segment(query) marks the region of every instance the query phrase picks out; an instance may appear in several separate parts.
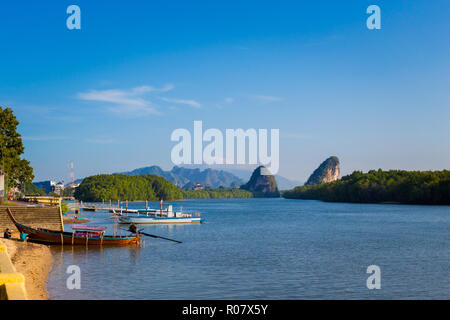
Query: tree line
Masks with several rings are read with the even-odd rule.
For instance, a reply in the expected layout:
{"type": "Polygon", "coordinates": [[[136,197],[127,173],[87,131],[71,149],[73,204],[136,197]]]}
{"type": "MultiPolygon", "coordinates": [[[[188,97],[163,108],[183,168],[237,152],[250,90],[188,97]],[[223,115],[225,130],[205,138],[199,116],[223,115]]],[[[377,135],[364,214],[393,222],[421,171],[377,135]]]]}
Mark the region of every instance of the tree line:
{"type": "Polygon", "coordinates": [[[253,197],[252,192],[236,188],[224,188],[218,187],[220,188],[208,188],[201,190],[182,190],[183,197],[186,199],[207,199],[218,198],[222,199],[231,198],[249,198],[253,197]]]}
{"type": "Polygon", "coordinates": [[[378,170],[372,170],[366,173],[360,171],[356,171],[349,175],[343,177],[339,180],[325,184],[302,186],[283,192],[283,197],[293,199],[308,199],[337,202],[378,203],[387,202],[411,204],[450,204],[450,170],[434,171],[416,171],[394,170],[384,171],[380,169],[378,170]]]}

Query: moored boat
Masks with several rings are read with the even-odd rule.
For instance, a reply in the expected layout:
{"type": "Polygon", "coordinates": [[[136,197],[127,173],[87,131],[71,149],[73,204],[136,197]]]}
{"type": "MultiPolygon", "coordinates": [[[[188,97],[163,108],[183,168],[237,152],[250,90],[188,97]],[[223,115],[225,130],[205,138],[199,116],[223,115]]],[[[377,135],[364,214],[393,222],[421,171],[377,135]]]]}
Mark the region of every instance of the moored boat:
{"type": "Polygon", "coordinates": [[[92,211],[94,212],[98,209],[94,206],[86,206],[82,207],[82,210],[85,211],[92,211]]]}
{"type": "Polygon", "coordinates": [[[119,223],[124,224],[129,224],[133,223],[138,224],[173,224],[180,223],[178,224],[200,223],[204,220],[200,217],[164,217],[150,215],[148,216],[119,216],[119,223]]]}
{"type": "Polygon", "coordinates": [[[136,209],[119,208],[113,208],[109,209],[109,212],[114,213],[136,213],[140,212],[136,209]]]}
{"type": "Polygon", "coordinates": [[[160,211],[155,209],[146,210],[144,214],[131,215],[123,216],[123,215],[119,217],[119,223],[126,224],[132,224],[130,223],[139,224],[182,224],[199,223],[203,222],[203,217],[202,219],[199,213],[191,214],[181,212],[177,212],[173,211],[172,205],[168,205],[167,209],[163,210],[162,207],[162,202],[160,211]]]}
{"type": "Polygon", "coordinates": [[[28,239],[34,241],[49,244],[76,245],[112,245],[116,246],[129,245],[140,245],[140,234],[126,236],[104,235],[105,227],[79,226],[74,226],[74,232],[68,232],[44,229],[42,228],[35,228],[21,224],[13,216],[9,208],[7,208],[8,215],[20,233],[27,234],[28,239]]]}

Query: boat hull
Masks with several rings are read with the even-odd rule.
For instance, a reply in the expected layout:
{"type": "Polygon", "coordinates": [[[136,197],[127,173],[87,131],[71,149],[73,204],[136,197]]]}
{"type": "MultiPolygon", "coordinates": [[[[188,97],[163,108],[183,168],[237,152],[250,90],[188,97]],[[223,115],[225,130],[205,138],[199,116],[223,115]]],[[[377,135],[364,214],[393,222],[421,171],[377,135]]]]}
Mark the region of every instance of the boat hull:
{"type": "Polygon", "coordinates": [[[42,229],[36,229],[16,223],[16,226],[21,233],[26,233],[29,240],[48,244],[81,245],[86,245],[93,246],[102,245],[107,246],[109,245],[116,246],[138,245],[139,241],[138,236],[104,236],[101,238],[79,237],[74,235],[74,233],[57,231],[42,229]]]}
{"type": "Polygon", "coordinates": [[[123,216],[119,218],[119,223],[124,224],[129,224],[133,223],[138,224],[187,224],[200,223],[204,220],[199,217],[181,217],[177,218],[159,217],[146,216],[144,217],[137,217],[123,216]]]}

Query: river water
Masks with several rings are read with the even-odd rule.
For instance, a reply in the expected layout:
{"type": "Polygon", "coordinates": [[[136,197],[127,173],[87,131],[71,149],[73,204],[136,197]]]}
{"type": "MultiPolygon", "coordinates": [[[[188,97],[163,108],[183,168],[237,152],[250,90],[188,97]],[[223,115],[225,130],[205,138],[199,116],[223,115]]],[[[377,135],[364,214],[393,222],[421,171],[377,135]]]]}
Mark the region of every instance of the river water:
{"type": "MultiPolygon", "coordinates": [[[[182,244],[147,238],[144,247],[52,247],[54,264],[48,279],[47,288],[51,299],[450,299],[450,207],[377,204],[353,204],[281,199],[209,199],[172,202],[176,208],[181,204],[185,212],[199,211],[207,221],[199,225],[163,225],[145,226],[145,232],[181,240],[182,244]],[[380,267],[381,289],[368,290],[366,283],[368,277],[367,268],[370,264],[380,267]],[[72,265],[79,266],[81,273],[81,289],[68,289],[66,282],[69,276],[66,269],[72,265]]],[[[114,222],[110,213],[82,213],[91,220],[90,225],[107,225],[109,234],[113,232],[114,222]]],[[[145,203],[130,203],[128,208],[145,208],[145,203]]],[[[152,207],[158,208],[160,203],[152,203],[152,207]]]]}

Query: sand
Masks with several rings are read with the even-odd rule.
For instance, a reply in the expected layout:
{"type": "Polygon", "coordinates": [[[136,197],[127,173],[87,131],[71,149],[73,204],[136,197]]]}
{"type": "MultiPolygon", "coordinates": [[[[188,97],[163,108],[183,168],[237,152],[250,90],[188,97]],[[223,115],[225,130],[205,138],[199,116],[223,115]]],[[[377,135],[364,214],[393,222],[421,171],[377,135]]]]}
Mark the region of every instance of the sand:
{"type": "Polygon", "coordinates": [[[17,271],[23,274],[25,278],[25,285],[29,300],[48,300],[49,298],[46,289],[46,283],[47,277],[51,269],[53,259],[49,246],[27,242],[21,242],[14,238],[14,234],[12,239],[2,239],[3,243],[7,246],[9,256],[17,271]]]}
{"type": "Polygon", "coordinates": [[[66,224],[77,224],[90,222],[90,220],[82,218],[64,217],[63,218],[63,223],[66,224]]]}

